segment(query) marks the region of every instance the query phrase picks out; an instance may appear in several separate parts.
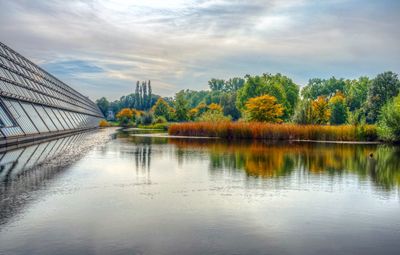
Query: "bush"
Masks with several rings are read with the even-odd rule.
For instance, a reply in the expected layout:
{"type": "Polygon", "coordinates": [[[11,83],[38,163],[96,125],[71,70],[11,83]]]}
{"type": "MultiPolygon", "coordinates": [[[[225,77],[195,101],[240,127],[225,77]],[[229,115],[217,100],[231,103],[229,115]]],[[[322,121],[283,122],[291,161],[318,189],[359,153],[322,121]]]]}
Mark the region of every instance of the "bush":
{"type": "Polygon", "coordinates": [[[116,116],[119,121],[121,126],[125,127],[132,126],[132,119],[133,121],[136,113],[136,111],[135,110],[127,108],[123,108],[120,112],[118,112],[116,116]]]}
{"type": "Polygon", "coordinates": [[[157,123],[155,124],[154,124],[152,128],[154,129],[158,129],[167,131],[169,127],[169,124],[167,123],[157,123]]]}
{"type": "Polygon", "coordinates": [[[197,117],[197,121],[206,122],[213,122],[230,121],[231,119],[231,117],[229,116],[224,116],[222,112],[218,112],[208,111],[204,113],[198,118],[197,117]]]}
{"type": "Polygon", "coordinates": [[[139,121],[140,123],[139,124],[145,125],[149,125],[153,123],[154,117],[152,113],[148,112],[145,112],[140,116],[139,121]]]}
{"type": "Polygon", "coordinates": [[[139,128],[144,129],[154,129],[163,130],[167,131],[170,125],[169,123],[154,123],[156,124],[148,125],[138,125],[139,128]]]}
{"type": "Polygon", "coordinates": [[[111,126],[110,123],[103,119],[101,121],[100,119],[99,126],[101,128],[110,127],[111,126]]]}
{"type": "Polygon", "coordinates": [[[156,118],[154,122],[156,124],[167,123],[167,121],[165,117],[163,116],[160,116],[156,117],[156,118]]]}
{"type": "Polygon", "coordinates": [[[398,142],[400,141],[400,94],[391,101],[382,107],[381,112],[379,117],[378,128],[378,133],[380,138],[387,141],[398,142]]]}

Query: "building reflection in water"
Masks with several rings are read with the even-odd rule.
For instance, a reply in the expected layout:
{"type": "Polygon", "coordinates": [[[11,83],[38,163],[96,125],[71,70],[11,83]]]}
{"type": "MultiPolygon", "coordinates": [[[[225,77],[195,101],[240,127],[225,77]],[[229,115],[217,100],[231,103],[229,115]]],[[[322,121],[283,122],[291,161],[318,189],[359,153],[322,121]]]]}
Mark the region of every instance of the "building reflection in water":
{"type": "Polygon", "coordinates": [[[290,177],[294,174],[305,176],[329,175],[334,176],[345,174],[355,174],[362,180],[371,179],[374,184],[385,190],[391,190],[400,186],[400,148],[395,146],[381,145],[328,144],[302,143],[285,143],[241,142],[229,143],[219,140],[204,140],[170,139],[170,143],[177,147],[176,156],[182,159],[191,160],[197,155],[202,155],[198,152],[209,153],[211,171],[222,171],[239,172],[244,170],[249,177],[266,178],[277,178],[286,176],[290,177]],[[194,149],[198,153],[193,153],[194,149]]]}
{"type": "MultiPolygon", "coordinates": [[[[4,183],[4,184],[20,176],[27,170],[31,168],[40,164],[48,159],[56,156],[73,144],[77,145],[76,144],[79,140],[80,135],[75,135],[54,140],[47,142],[42,143],[20,148],[13,150],[7,151],[0,153],[0,181],[4,183]]],[[[42,178],[46,178],[47,176],[43,174],[42,178]]]]}
{"type": "Polygon", "coordinates": [[[10,150],[3,150],[0,154],[0,225],[6,222],[7,219],[18,212],[26,203],[35,198],[35,192],[45,187],[47,183],[53,179],[60,173],[85,155],[88,150],[105,138],[104,134],[101,135],[96,132],[86,132],[31,145],[10,150]]]}

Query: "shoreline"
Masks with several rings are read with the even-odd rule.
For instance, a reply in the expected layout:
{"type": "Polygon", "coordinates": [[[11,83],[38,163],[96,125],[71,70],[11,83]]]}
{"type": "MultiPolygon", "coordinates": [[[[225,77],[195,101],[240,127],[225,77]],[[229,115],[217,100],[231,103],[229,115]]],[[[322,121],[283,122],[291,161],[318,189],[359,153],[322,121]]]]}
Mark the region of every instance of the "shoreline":
{"type": "MultiPolygon", "coordinates": [[[[290,142],[309,143],[314,143],[337,144],[361,144],[370,145],[387,144],[381,141],[345,141],[323,140],[303,140],[299,139],[293,140],[290,139],[286,140],[281,140],[259,139],[247,139],[245,138],[229,139],[221,137],[197,136],[174,135],[170,135],[167,133],[152,133],[154,134],[148,133],[150,134],[130,134],[130,136],[143,137],[165,138],[180,139],[216,139],[224,141],[257,141],[280,142],[287,142],[292,143],[290,142]]],[[[145,130],[147,129],[143,129],[141,130],[145,130]]]]}

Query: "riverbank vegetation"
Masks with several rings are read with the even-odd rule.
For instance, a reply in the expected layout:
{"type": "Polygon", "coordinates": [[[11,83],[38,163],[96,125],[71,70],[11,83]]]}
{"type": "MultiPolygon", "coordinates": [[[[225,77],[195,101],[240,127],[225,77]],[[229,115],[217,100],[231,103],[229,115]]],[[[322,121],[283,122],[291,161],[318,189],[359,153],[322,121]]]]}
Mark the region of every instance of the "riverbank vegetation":
{"type": "Polygon", "coordinates": [[[257,122],[232,122],[226,121],[224,122],[191,122],[175,124],[171,125],[169,129],[169,134],[179,136],[193,136],[216,137],[234,139],[254,139],[277,140],[293,140],[348,141],[375,141],[377,138],[377,131],[375,125],[362,125],[358,126],[350,125],[341,125],[337,126],[325,125],[308,125],[286,124],[277,124],[257,122]]]}
{"type": "Polygon", "coordinates": [[[217,79],[212,79],[208,82],[209,90],[198,91],[188,90],[179,91],[173,98],[159,96],[151,94],[150,81],[137,86],[136,92],[111,103],[104,98],[97,101],[100,108],[104,113],[111,111],[117,113],[114,120],[122,126],[137,126],[162,125],[169,129],[171,134],[206,136],[215,136],[237,138],[292,139],[321,140],[358,141],[379,139],[389,141],[400,141],[400,101],[399,97],[400,85],[398,75],[392,72],[384,72],[373,78],[363,77],[356,79],[348,79],[332,77],[328,79],[313,78],[302,88],[285,75],[277,74],[247,75],[243,78],[232,78],[227,80],[217,79]]]}

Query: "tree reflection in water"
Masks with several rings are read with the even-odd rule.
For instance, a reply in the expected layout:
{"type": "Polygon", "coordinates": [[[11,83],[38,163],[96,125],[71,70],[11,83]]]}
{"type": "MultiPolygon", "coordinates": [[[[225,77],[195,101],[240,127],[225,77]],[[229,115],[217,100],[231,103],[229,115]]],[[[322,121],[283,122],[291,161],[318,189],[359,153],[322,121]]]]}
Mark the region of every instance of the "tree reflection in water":
{"type": "Polygon", "coordinates": [[[210,166],[211,170],[227,169],[231,171],[244,170],[248,176],[264,178],[272,178],[292,175],[294,171],[299,171],[305,174],[318,175],[329,175],[356,174],[362,180],[370,178],[376,185],[383,189],[390,190],[394,188],[398,188],[400,183],[400,148],[395,146],[381,145],[339,144],[291,143],[236,142],[234,143],[225,142],[221,140],[203,140],[171,139],[168,141],[177,147],[177,157],[187,156],[192,158],[196,153],[183,153],[194,149],[209,153],[210,157],[210,166]]]}

